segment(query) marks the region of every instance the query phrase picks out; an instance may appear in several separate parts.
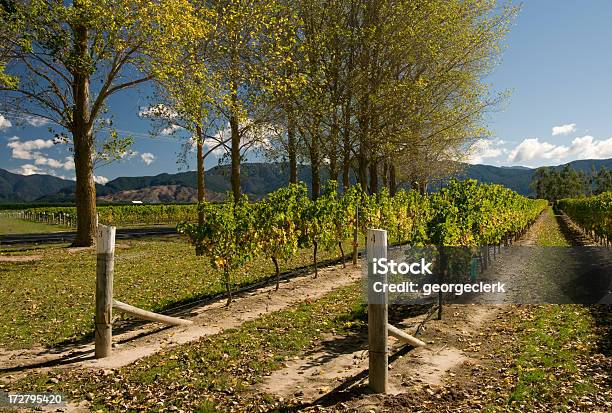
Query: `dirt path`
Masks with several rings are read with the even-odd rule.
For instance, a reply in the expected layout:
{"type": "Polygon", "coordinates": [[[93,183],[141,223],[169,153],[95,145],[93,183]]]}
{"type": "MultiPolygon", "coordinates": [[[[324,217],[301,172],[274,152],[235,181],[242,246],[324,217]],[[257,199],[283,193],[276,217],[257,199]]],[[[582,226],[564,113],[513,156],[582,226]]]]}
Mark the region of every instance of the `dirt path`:
{"type": "Polygon", "coordinates": [[[112,357],[95,360],[93,343],[57,349],[35,349],[16,351],[0,351],[0,380],[13,380],[28,372],[36,370],[61,367],[78,368],[115,369],[126,365],[167,348],[193,341],[205,336],[215,334],[229,328],[235,328],[245,322],[259,317],[264,314],[281,310],[300,302],[316,299],[337,288],[357,281],[362,276],[361,268],[348,265],[344,270],[340,264],[320,269],[318,278],[314,279],[311,273],[281,283],[279,291],[274,291],[274,285],[269,286],[236,296],[230,308],[225,306],[225,298],[211,304],[192,310],[190,319],[195,323],[191,326],[167,328],[155,323],[148,324],[138,329],[113,337],[114,347],[112,357]],[[1,376],[3,370],[5,375],[1,376]]]}
{"type": "MultiPolygon", "coordinates": [[[[367,336],[364,334],[350,337],[330,337],[320,343],[315,350],[286,363],[286,367],[265,378],[259,388],[263,391],[285,398],[296,404],[312,403],[336,390],[335,399],[342,400],[356,388],[362,387],[368,378],[362,373],[368,368],[367,336]]],[[[483,324],[495,318],[501,306],[461,305],[450,305],[445,307],[446,315],[442,321],[431,322],[419,338],[427,343],[427,347],[413,349],[405,354],[397,356],[390,364],[389,386],[391,394],[397,394],[405,391],[406,386],[416,382],[432,386],[441,385],[446,372],[471,359],[457,344],[461,342],[468,343],[478,337],[478,331],[483,324]]],[[[406,318],[397,326],[405,330],[421,321],[423,316],[406,318]]],[[[405,346],[390,336],[390,354],[396,353],[405,346]]],[[[378,402],[365,398],[364,411],[370,411],[378,402]]]]}
{"type": "Polygon", "coordinates": [[[612,287],[612,250],[599,247],[589,239],[564,215],[554,215],[551,210],[546,210],[522,240],[509,248],[504,249],[502,255],[482,277],[482,280],[490,282],[499,281],[504,282],[507,290],[505,294],[481,296],[476,302],[486,304],[508,303],[513,304],[567,304],[571,303],[586,304],[597,304],[612,287]],[[558,233],[557,243],[565,246],[552,245],[547,238],[540,243],[539,236],[548,236],[550,232],[558,233]]]}

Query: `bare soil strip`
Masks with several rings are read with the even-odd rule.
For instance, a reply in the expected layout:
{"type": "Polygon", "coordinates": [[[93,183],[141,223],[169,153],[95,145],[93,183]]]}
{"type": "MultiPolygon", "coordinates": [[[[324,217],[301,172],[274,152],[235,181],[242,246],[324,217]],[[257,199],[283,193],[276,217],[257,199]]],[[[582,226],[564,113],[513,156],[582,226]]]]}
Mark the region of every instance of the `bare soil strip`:
{"type": "MultiPolygon", "coordinates": [[[[419,338],[426,342],[429,346],[413,349],[390,364],[389,386],[392,394],[397,394],[405,391],[406,386],[416,383],[433,386],[442,384],[446,372],[471,359],[457,343],[477,343],[480,326],[495,318],[502,306],[464,305],[449,305],[445,307],[445,314],[442,321],[431,322],[419,338]]],[[[306,354],[298,359],[287,362],[285,368],[276,371],[270,376],[264,379],[260,387],[261,390],[290,400],[296,404],[310,404],[368,368],[367,336],[347,337],[332,337],[320,343],[317,350],[306,354]]],[[[395,353],[405,345],[392,337],[389,338],[391,354],[395,353]]],[[[404,319],[402,325],[415,325],[422,320],[423,316],[404,319]]],[[[363,386],[367,381],[367,377],[354,383],[353,386],[363,386]]],[[[366,403],[367,411],[373,407],[366,403]]]]}

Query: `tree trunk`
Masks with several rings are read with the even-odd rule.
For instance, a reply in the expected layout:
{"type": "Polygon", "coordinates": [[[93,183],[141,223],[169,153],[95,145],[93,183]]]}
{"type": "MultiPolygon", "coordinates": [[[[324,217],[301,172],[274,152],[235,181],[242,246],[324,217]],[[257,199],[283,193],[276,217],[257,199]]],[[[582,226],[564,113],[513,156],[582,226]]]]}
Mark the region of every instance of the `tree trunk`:
{"type": "MultiPolygon", "coordinates": [[[[204,169],[203,146],[203,141],[202,130],[199,124],[196,128],[197,138],[197,199],[199,203],[203,202],[205,199],[204,169]]],[[[203,222],[203,216],[199,213],[199,223],[202,224],[203,222]]]]}
{"type": "Polygon", "coordinates": [[[389,160],[385,159],[383,160],[381,176],[382,178],[382,187],[385,188],[389,189],[388,170],[388,161],[389,160]]]}
{"type": "Polygon", "coordinates": [[[418,187],[419,192],[421,195],[425,195],[427,193],[428,183],[424,178],[422,178],[422,182],[419,182],[418,187]]]}
{"type": "Polygon", "coordinates": [[[330,165],[329,163],[330,180],[337,181],[339,173],[338,156],[338,147],[339,127],[337,114],[335,108],[332,114],[332,122],[330,132],[330,142],[329,155],[330,165]]]}
{"type": "MultiPolygon", "coordinates": [[[[90,117],[89,103],[90,99],[90,81],[89,74],[75,71],[73,87],[74,107],[72,130],[73,139],[76,182],[75,196],[77,219],[77,232],[76,237],[72,245],[82,247],[90,246],[94,244],[96,232],[96,191],[93,170],[93,152],[94,140],[90,117]]],[[[75,28],[75,55],[86,60],[88,52],[88,33],[85,27],[80,26],[75,28]]]]}
{"type": "Polygon", "coordinates": [[[82,130],[77,127],[73,133],[76,183],[75,197],[77,218],[77,234],[72,246],[81,247],[86,247],[94,244],[96,229],[96,191],[93,173],[93,163],[92,159],[93,145],[93,137],[91,132],[86,130],[82,130]]]}
{"type": "Polygon", "coordinates": [[[225,282],[226,289],[227,295],[227,299],[226,306],[230,305],[232,301],[232,293],[230,283],[230,274],[228,270],[224,270],[225,282]]]}
{"type": "MultiPolygon", "coordinates": [[[[204,172],[203,145],[203,139],[201,126],[198,124],[196,128],[197,138],[197,197],[198,203],[202,203],[205,199],[204,172]]],[[[204,215],[202,211],[198,211],[198,223],[201,227],[204,222],[204,215]]],[[[196,256],[203,256],[203,249],[198,244],[195,249],[196,256]]]]}
{"type": "Polygon", "coordinates": [[[230,178],[233,197],[235,205],[240,199],[241,195],[240,172],[240,165],[241,161],[240,156],[240,145],[239,124],[236,116],[233,114],[230,118],[231,140],[231,178],[230,178]]]}
{"type": "Polygon", "coordinates": [[[370,182],[370,195],[374,194],[378,192],[378,163],[376,160],[372,159],[370,162],[369,168],[370,182]]]}
{"type": "Polygon", "coordinates": [[[338,243],[341,254],[341,257],[343,268],[346,268],[346,264],[345,255],[343,249],[342,243],[340,240],[338,243]]]}
{"type": "Polygon", "coordinates": [[[297,184],[297,149],[296,134],[295,119],[293,114],[290,109],[287,110],[288,122],[288,147],[289,169],[289,183],[297,184]]]}
{"type": "Polygon", "coordinates": [[[367,172],[368,164],[369,142],[369,134],[370,120],[368,116],[369,106],[369,101],[367,93],[360,105],[359,127],[360,126],[359,144],[358,153],[358,168],[359,182],[364,192],[368,192],[368,170],[367,172]]]}
{"type": "Polygon", "coordinates": [[[358,241],[359,219],[359,209],[357,206],[355,220],[353,230],[353,244],[352,242],[353,249],[352,258],[352,262],[354,266],[357,265],[358,251],[358,241]]]}
{"type": "Polygon", "coordinates": [[[360,145],[358,157],[358,167],[359,183],[363,191],[367,192],[368,188],[367,171],[368,162],[367,161],[365,146],[365,143],[361,142],[360,141],[360,145]]]}
{"type": "Polygon", "coordinates": [[[350,176],[351,156],[350,133],[350,128],[351,110],[350,112],[351,96],[349,92],[345,109],[344,115],[343,134],[342,138],[343,148],[342,171],[342,179],[343,191],[346,192],[350,185],[350,176]]]}
{"type": "Polygon", "coordinates": [[[314,270],[314,278],[317,278],[318,276],[318,267],[317,258],[318,244],[315,240],[313,243],[313,250],[314,270]]]}
{"type": "Polygon", "coordinates": [[[397,190],[397,186],[396,167],[395,165],[392,161],[389,166],[389,185],[390,193],[393,197],[396,194],[397,190]]]}
{"type": "MultiPolygon", "coordinates": [[[[320,166],[319,141],[318,132],[313,134],[312,135],[310,150],[309,150],[311,165],[312,193],[312,199],[315,200],[317,199],[320,193],[320,166]]],[[[318,124],[316,130],[318,131],[318,124]]]]}

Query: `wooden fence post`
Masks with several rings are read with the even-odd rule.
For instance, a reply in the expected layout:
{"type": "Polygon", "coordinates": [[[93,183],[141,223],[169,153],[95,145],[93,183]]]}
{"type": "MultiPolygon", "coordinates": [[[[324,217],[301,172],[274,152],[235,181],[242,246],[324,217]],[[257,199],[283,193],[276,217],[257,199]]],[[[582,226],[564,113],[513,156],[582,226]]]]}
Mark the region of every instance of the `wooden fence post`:
{"type": "Polygon", "coordinates": [[[357,205],[356,210],[355,223],[353,231],[353,244],[352,261],[353,265],[357,265],[358,257],[358,236],[359,214],[359,208],[357,205]]]}
{"type": "Polygon", "coordinates": [[[388,389],[388,337],[387,333],[388,311],[387,293],[374,291],[374,283],[378,282],[387,283],[387,274],[374,274],[374,259],[387,258],[387,231],[378,229],[369,229],[367,236],[368,289],[368,331],[369,353],[369,386],[376,393],[386,393],[388,389]]]}
{"type": "Polygon", "coordinates": [[[97,261],[96,284],[95,338],[95,358],[103,358],[110,355],[112,346],[112,316],[113,294],[113,281],[115,238],[116,228],[112,226],[98,225],[97,238],[97,261]]]}

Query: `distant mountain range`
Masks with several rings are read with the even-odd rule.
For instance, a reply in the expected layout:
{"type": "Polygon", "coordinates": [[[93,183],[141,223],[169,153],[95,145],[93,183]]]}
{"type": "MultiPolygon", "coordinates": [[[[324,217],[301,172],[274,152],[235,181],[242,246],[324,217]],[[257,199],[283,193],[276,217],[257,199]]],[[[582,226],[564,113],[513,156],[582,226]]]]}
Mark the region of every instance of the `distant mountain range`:
{"type": "MultiPolygon", "coordinates": [[[[153,176],[131,177],[121,177],[111,180],[105,185],[97,185],[97,193],[100,200],[108,202],[128,202],[134,200],[140,200],[144,202],[193,202],[196,198],[197,177],[194,171],[173,174],[165,173],[153,176]]],[[[74,202],[74,182],[47,175],[18,175],[0,168],[0,203],[19,203],[24,202],[47,203],[74,202]]],[[[457,174],[458,179],[472,178],[484,183],[497,183],[512,189],[523,195],[533,195],[530,184],[535,169],[523,167],[499,167],[487,165],[466,165],[462,172],[457,174]]],[[[241,166],[242,191],[256,199],[262,198],[268,193],[286,184],[289,176],[287,165],[283,163],[246,163],[241,166]]],[[[221,200],[230,189],[230,170],[228,165],[219,165],[205,172],[206,198],[212,200],[221,200]]],[[[612,171],[612,158],[603,160],[582,160],[570,162],[570,166],[577,170],[589,172],[593,166],[598,170],[603,166],[612,171]]],[[[310,186],[310,167],[302,164],[298,170],[298,179],[310,186]]],[[[554,168],[563,168],[563,164],[554,168]]]]}

